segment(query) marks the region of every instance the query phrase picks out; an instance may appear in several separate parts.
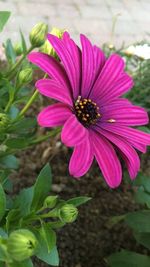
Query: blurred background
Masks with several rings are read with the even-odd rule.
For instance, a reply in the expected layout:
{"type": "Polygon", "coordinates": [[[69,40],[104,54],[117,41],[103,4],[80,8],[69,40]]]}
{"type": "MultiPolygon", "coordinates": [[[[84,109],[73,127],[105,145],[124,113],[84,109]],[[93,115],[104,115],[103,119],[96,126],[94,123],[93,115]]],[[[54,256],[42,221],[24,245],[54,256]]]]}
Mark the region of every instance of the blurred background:
{"type": "Polygon", "coordinates": [[[124,41],[125,46],[144,39],[149,40],[150,36],[148,33],[148,27],[150,24],[150,0],[40,0],[0,0],[0,10],[8,10],[12,12],[11,17],[5,29],[1,35],[1,42],[5,41],[7,38],[11,38],[15,42],[19,40],[19,27],[26,36],[37,22],[43,21],[49,24],[49,30],[53,27],[64,28],[68,30],[77,41],[79,40],[78,36],[80,32],[87,34],[90,39],[100,46],[105,42],[112,44],[113,43],[116,47],[120,47],[124,41]],[[115,35],[112,34],[114,30],[114,23],[115,25],[115,35]]]}

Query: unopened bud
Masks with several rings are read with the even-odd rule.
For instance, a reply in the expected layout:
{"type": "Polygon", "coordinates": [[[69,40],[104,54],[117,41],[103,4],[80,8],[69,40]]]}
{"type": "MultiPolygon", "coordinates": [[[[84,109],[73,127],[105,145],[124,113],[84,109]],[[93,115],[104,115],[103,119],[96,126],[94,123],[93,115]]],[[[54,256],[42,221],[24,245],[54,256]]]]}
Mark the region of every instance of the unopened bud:
{"type": "Polygon", "coordinates": [[[23,49],[21,44],[17,43],[16,43],[14,47],[14,50],[17,56],[19,56],[23,53],[23,49]]]}
{"type": "Polygon", "coordinates": [[[17,230],[11,233],[8,239],[7,248],[9,254],[12,258],[13,260],[18,261],[22,261],[34,255],[38,244],[36,238],[32,232],[26,229],[19,229],[21,230],[17,230]]]}
{"type": "Polygon", "coordinates": [[[55,207],[55,206],[57,202],[58,196],[48,196],[44,201],[44,207],[51,208],[55,207]]]}
{"type": "Polygon", "coordinates": [[[59,217],[62,222],[66,223],[70,223],[74,222],[77,218],[78,214],[78,210],[74,205],[70,204],[65,204],[64,207],[63,205],[59,211],[59,217]]]}
{"type": "MultiPolygon", "coordinates": [[[[40,51],[44,53],[52,56],[57,59],[58,59],[58,55],[56,53],[54,49],[48,40],[46,40],[44,44],[41,48],[40,51]]],[[[62,30],[54,27],[50,33],[53,35],[54,35],[61,39],[65,30],[62,30]]]]}
{"type": "Polygon", "coordinates": [[[18,82],[19,86],[29,83],[32,81],[33,73],[33,72],[32,68],[28,68],[21,70],[18,76],[18,82]]]}
{"type": "Polygon", "coordinates": [[[44,44],[46,36],[48,32],[48,25],[44,23],[39,23],[35,25],[31,31],[30,34],[29,39],[30,37],[30,41],[33,47],[39,47],[44,44]]]}
{"type": "Polygon", "coordinates": [[[0,113],[0,132],[4,131],[7,127],[9,123],[9,119],[8,116],[4,113],[0,113]]]}

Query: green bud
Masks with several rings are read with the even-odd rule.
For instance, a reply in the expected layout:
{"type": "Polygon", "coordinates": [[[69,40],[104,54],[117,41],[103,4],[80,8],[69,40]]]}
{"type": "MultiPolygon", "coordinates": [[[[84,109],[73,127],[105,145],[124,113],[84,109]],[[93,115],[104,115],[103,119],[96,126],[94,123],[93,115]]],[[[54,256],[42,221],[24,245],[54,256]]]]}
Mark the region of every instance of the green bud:
{"type": "Polygon", "coordinates": [[[74,205],[70,204],[65,204],[59,211],[59,217],[62,222],[66,223],[70,223],[74,222],[77,218],[78,214],[78,210],[74,205]]]}
{"type": "Polygon", "coordinates": [[[57,202],[58,196],[48,196],[44,201],[44,207],[51,208],[55,207],[55,206],[57,202]]]}
{"type": "Polygon", "coordinates": [[[28,68],[21,70],[18,76],[18,82],[19,86],[26,84],[31,82],[33,77],[33,72],[32,68],[28,68]]]}
{"type": "MultiPolygon", "coordinates": [[[[44,44],[41,48],[40,51],[49,55],[53,56],[54,58],[58,59],[58,55],[56,53],[54,49],[48,40],[46,40],[44,44]]],[[[51,32],[51,34],[55,35],[56,36],[61,39],[65,30],[62,30],[54,27],[51,32]]]]}
{"type": "Polygon", "coordinates": [[[20,56],[23,52],[22,45],[18,43],[16,43],[14,47],[14,50],[17,56],[20,56]]]}
{"type": "Polygon", "coordinates": [[[30,37],[30,41],[33,47],[39,47],[44,44],[46,35],[48,32],[48,25],[44,23],[39,23],[35,25],[31,31],[30,34],[29,39],[30,37]]]}
{"type": "Polygon", "coordinates": [[[10,256],[13,260],[18,261],[22,261],[34,255],[38,244],[36,238],[32,232],[26,229],[19,229],[21,230],[17,230],[11,233],[8,239],[7,245],[7,249],[10,256]]]}
{"type": "Polygon", "coordinates": [[[9,123],[9,119],[8,116],[4,113],[0,113],[0,132],[4,131],[7,127],[9,123]]]}

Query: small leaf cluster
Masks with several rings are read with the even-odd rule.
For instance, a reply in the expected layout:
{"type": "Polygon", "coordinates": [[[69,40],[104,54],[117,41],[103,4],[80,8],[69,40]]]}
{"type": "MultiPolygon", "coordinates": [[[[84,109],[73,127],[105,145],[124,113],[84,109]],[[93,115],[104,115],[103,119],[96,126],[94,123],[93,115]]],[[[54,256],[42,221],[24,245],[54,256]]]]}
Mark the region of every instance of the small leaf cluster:
{"type": "Polygon", "coordinates": [[[71,199],[67,201],[61,199],[57,196],[49,195],[52,184],[52,178],[50,166],[47,164],[41,171],[36,180],[35,184],[31,187],[24,189],[16,196],[12,200],[6,192],[12,189],[10,186],[10,180],[8,183],[8,178],[1,181],[0,188],[0,266],[3,266],[3,262],[8,263],[12,267],[20,266],[27,267],[34,266],[29,256],[31,253],[38,258],[50,265],[55,266],[59,266],[59,258],[56,243],[56,231],[65,225],[65,224],[73,222],[77,217],[78,213],[77,207],[86,202],[91,198],[85,197],[79,197],[71,199]],[[27,251],[26,246],[24,249],[24,245],[28,237],[31,243],[36,244],[34,250],[27,251]]]}

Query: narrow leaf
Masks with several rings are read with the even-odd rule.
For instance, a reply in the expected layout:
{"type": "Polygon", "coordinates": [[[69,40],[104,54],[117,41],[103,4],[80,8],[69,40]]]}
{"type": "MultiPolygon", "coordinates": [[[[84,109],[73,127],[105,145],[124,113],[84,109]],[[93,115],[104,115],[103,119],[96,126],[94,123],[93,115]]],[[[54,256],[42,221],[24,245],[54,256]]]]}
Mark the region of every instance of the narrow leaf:
{"type": "Polygon", "coordinates": [[[150,257],[140,254],[137,253],[124,250],[123,251],[116,253],[112,254],[108,259],[109,266],[114,267],[149,267],[150,265],[150,257]]]}
{"type": "Polygon", "coordinates": [[[32,206],[32,210],[38,210],[43,204],[44,199],[47,197],[49,192],[50,192],[52,181],[52,177],[51,170],[49,164],[46,164],[46,165],[41,171],[38,177],[34,186],[33,200],[32,203],[31,208],[32,206]]]}
{"type": "Polygon", "coordinates": [[[11,14],[11,12],[7,11],[0,11],[0,31],[1,33],[3,29],[9,18],[11,14]]]}
{"type": "Polygon", "coordinates": [[[75,197],[77,198],[73,198],[67,201],[67,203],[75,205],[77,207],[89,201],[90,200],[92,199],[89,197],[75,197]]]}
{"type": "Polygon", "coordinates": [[[6,207],[6,197],[5,193],[1,184],[0,185],[0,221],[2,219],[5,213],[6,207]]]}
{"type": "Polygon", "coordinates": [[[42,227],[41,228],[40,233],[43,238],[44,239],[47,246],[48,253],[50,253],[50,252],[56,245],[56,234],[50,227],[48,223],[43,223],[42,227]]]}
{"type": "Polygon", "coordinates": [[[150,211],[144,210],[146,211],[138,211],[127,214],[125,220],[130,227],[135,231],[140,232],[150,233],[150,211]]]}

